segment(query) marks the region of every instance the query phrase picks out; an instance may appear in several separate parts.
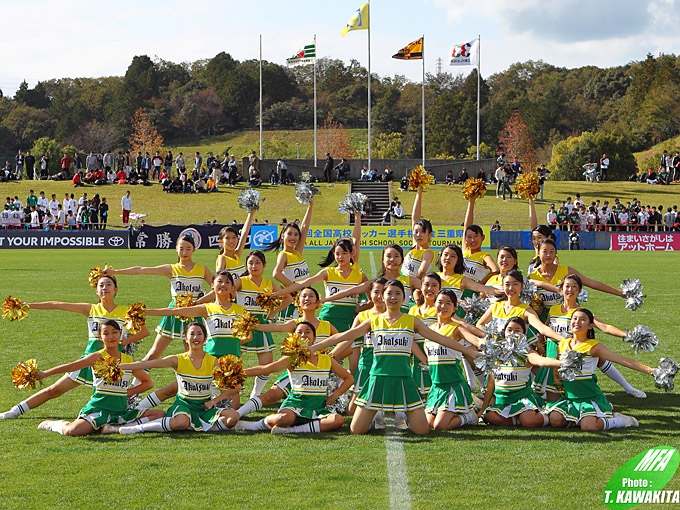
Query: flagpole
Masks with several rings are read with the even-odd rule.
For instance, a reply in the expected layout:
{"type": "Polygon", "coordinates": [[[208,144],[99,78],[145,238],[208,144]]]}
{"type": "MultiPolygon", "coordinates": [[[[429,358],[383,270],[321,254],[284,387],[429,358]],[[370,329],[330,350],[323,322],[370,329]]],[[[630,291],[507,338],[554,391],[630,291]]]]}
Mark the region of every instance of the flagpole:
{"type": "Polygon", "coordinates": [[[314,36],[314,43],[315,55],[313,73],[313,83],[314,105],[313,116],[314,114],[314,166],[317,167],[317,114],[317,85],[316,81],[317,77],[316,49],[316,33],[314,36]]]}
{"type": "Polygon", "coordinates": [[[262,100],[263,102],[262,79],[262,36],[260,33],[259,40],[259,150],[260,154],[259,155],[260,159],[264,159],[263,148],[263,127],[262,123],[263,109],[262,100]]]}
{"type": "Polygon", "coordinates": [[[425,143],[425,131],[426,133],[425,124],[425,63],[424,40],[424,34],[422,37],[422,162],[423,168],[425,165],[426,152],[425,143]]]}
{"type": "Polygon", "coordinates": [[[478,52],[477,65],[478,76],[477,85],[477,134],[477,160],[480,160],[480,77],[481,55],[481,35],[478,35],[478,43],[477,48],[478,52]]]}
{"type": "Polygon", "coordinates": [[[370,47],[371,39],[371,24],[370,20],[371,16],[370,9],[370,2],[371,1],[367,2],[368,6],[369,21],[368,26],[368,132],[367,136],[368,140],[368,149],[367,153],[368,159],[368,168],[370,172],[372,165],[371,136],[371,51],[370,47]]]}

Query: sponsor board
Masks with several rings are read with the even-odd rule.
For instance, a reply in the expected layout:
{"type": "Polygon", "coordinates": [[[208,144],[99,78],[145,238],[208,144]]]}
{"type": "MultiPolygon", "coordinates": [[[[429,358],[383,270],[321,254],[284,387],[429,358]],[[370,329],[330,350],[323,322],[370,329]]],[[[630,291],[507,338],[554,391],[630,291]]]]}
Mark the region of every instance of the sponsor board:
{"type": "MultiPolygon", "coordinates": [[[[193,237],[196,248],[217,248],[219,245],[219,232],[225,225],[212,224],[210,225],[192,225],[186,226],[174,225],[154,226],[144,225],[138,229],[135,228],[130,231],[130,247],[142,249],[175,249],[177,241],[186,235],[193,237]]],[[[232,225],[240,231],[242,224],[232,225]]]]}
{"type": "Polygon", "coordinates": [[[0,230],[0,249],[28,249],[51,248],[101,248],[106,249],[129,248],[129,231],[90,230],[86,231],[68,231],[62,230],[58,231],[24,230],[0,230]]]}
{"type": "Polygon", "coordinates": [[[680,250],[680,236],[669,232],[650,233],[640,233],[630,232],[630,233],[611,234],[611,250],[620,251],[676,251],[680,250]]]}

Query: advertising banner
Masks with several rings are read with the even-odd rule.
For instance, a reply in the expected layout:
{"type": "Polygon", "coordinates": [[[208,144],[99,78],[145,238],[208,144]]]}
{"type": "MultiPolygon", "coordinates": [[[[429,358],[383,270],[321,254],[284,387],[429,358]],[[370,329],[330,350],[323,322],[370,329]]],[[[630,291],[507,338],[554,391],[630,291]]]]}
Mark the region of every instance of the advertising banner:
{"type": "Polygon", "coordinates": [[[638,233],[630,232],[629,233],[611,234],[611,250],[620,251],[626,250],[629,251],[675,251],[680,250],[680,236],[665,232],[655,233],[651,232],[647,233],[642,232],[638,233]]]}
{"type": "Polygon", "coordinates": [[[129,248],[129,231],[99,230],[69,231],[65,230],[54,231],[32,230],[0,230],[0,249],[29,249],[52,248],[102,248],[106,249],[117,248],[129,248]]]}
{"type": "MultiPolygon", "coordinates": [[[[168,225],[156,227],[154,226],[144,225],[139,229],[132,229],[130,232],[130,247],[144,249],[174,249],[178,239],[186,235],[192,235],[197,249],[204,248],[217,248],[219,245],[218,240],[220,231],[224,225],[212,224],[210,225],[192,225],[186,226],[168,225]]],[[[239,230],[243,225],[233,225],[239,230]]]]}

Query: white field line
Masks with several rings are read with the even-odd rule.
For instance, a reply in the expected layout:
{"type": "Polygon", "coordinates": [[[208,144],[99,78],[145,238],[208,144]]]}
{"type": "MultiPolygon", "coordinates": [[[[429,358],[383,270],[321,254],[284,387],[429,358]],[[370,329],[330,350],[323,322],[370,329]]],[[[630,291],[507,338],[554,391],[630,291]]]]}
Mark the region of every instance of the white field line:
{"type": "Polygon", "coordinates": [[[374,250],[370,250],[369,252],[370,256],[370,262],[372,278],[375,278],[377,274],[377,268],[375,260],[374,250]]]}
{"type": "Polygon", "coordinates": [[[394,420],[389,418],[386,430],[385,438],[387,470],[388,474],[388,486],[391,510],[411,510],[411,503],[405,455],[403,444],[401,440],[401,433],[394,428],[394,420]]]}

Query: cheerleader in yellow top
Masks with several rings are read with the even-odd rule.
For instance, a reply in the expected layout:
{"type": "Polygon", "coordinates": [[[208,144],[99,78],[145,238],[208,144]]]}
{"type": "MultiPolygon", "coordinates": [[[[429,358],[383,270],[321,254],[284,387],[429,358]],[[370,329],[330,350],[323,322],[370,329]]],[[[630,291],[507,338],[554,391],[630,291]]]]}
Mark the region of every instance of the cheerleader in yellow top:
{"type": "MultiPolygon", "coordinates": [[[[311,221],[313,205],[313,201],[310,201],[300,226],[295,223],[289,223],[284,226],[278,239],[269,245],[265,251],[276,250],[283,250],[278,254],[276,265],[273,270],[272,275],[283,287],[287,287],[294,283],[307,279],[310,275],[308,264],[302,255],[311,221]]],[[[295,306],[291,305],[281,312],[281,318],[294,318],[298,316],[295,306]]]]}
{"type": "Polygon", "coordinates": [[[548,238],[556,242],[556,237],[553,229],[547,225],[539,225],[535,208],[535,203],[533,198],[529,198],[529,214],[531,234],[531,242],[534,249],[534,257],[530,262],[528,267],[527,274],[531,274],[540,264],[540,259],[538,255],[539,251],[539,245],[542,240],[548,238]]]}
{"type": "Polygon", "coordinates": [[[600,359],[620,364],[633,370],[652,375],[656,370],[630,358],[621,356],[595,340],[594,325],[594,316],[589,310],[580,308],[573,312],[571,319],[571,337],[563,340],[559,343],[558,354],[562,355],[571,350],[586,354],[581,372],[573,381],[563,380],[564,398],[547,405],[546,410],[549,414],[550,423],[553,427],[564,428],[570,425],[577,425],[584,431],[598,431],[624,427],[636,427],[640,424],[634,417],[612,412],[613,408],[598,385],[595,370],[600,359]]]}
{"type": "MultiPolygon", "coordinates": [[[[437,321],[437,314],[435,306],[435,300],[437,295],[441,289],[441,280],[438,274],[430,272],[426,274],[422,280],[421,287],[417,304],[412,306],[408,312],[411,315],[421,320],[429,327],[437,321]]],[[[426,366],[421,366],[412,356],[412,373],[414,381],[422,398],[426,398],[431,386],[431,378],[426,366]]],[[[426,339],[421,335],[416,334],[414,337],[414,343],[422,350],[426,339]]],[[[401,424],[401,419],[403,416],[398,415],[396,418],[398,428],[401,424]]]]}
{"type": "Polygon", "coordinates": [[[480,283],[485,284],[489,277],[499,272],[498,267],[489,253],[481,250],[482,244],[485,238],[483,231],[479,226],[474,224],[474,216],[475,198],[471,198],[468,203],[464,224],[464,237],[462,243],[462,248],[465,264],[465,274],[474,281],[480,283]]]}
{"type": "MultiPolygon", "coordinates": [[[[128,398],[152,387],[153,383],[147,374],[141,370],[124,369],[121,380],[114,382],[108,382],[99,377],[94,377],[92,398],[80,412],[77,419],[70,423],[63,420],[50,420],[41,422],[37,428],[70,436],[81,436],[98,432],[109,423],[123,423],[135,420],[139,424],[155,418],[163,412],[155,410],[143,411],[126,409],[128,398]],[[133,374],[139,383],[132,388],[130,384],[133,374]]],[[[76,361],[39,372],[37,379],[41,380],[52,375],[70,372],[92,367],[96,362],[109,357],[118,359],[124,363],[132,361],[132,357],[120,352],[120,345],[122,328],[114,319],[107,319],[99,328],[99,338],[104,348],[87,355],[76,361]]]]}
{"type": "MultiPolygon", "coordinates": [[[[241,353],[241,344],[248,341],[234,337],[232,323],[246,312],[243,306],[232,302],[235,288],[233,275],[227,271],[220,271],[214,275],[211,285],[214,302],[201,304],[189,307],[152,309],[146,309],[147,316],[162,316],[177,315],[188,318],[200,317],[204,318],[207,328],[207,339],[204,349],[207,353],[217,357],[230,354],[240,357],[241,353]]],[[[177,394],[177,382],[174,381],[165,387],[153,392],[143,399],[135,408],[139,409],[147,409],[158,405],[165,400],[177,394]]],[[[231,409],[238,409],[240,404],[238,394],[231,402],[231,409]]]]}
{"type": "MultiPolygon", "coordinates": [[[[318,292],[312,287],[308,287],[299,292],[297,298],[297,305],[302,313],[300,318],[290,320],[284,323],[272,324],[260,324],[256,327],[259,331],[292,333],[300,322],[307,321],[316,328],[316,338],[321,341],[338,332],[328,321],[316,319],[315,312],[320,306],[320,300],[318,292]]],[[[242,417],[283,399],[290,394],[290,379],[286,371],[274,382],[269,390],[258,396],[253,396],[242,406],[238,409],[238,413],[242,417]]]]}
{"type": "Polygon", "coordinates": [[[146,423],[119,427],[115,426],[106,427],[103,433],[119,433],[124,435],[148,432],[166,432],[189,430],[208,432],[222,432],[232,428],[238,417],[236,411],[229,409],[215,409],[214,404],[224,398],[237,392],[239,388],[228,389],[215,399],[210,399],[213,382],[213,370],[218,364],[218,358],[205,352],[204,348],[207,337],[207,331],[204,325],[194,321],[186,327],[186,341],[190,349],[180,354],[168,356],[160,359],[122,364],[120,368],[130,370],[141,370],[157,368],[171,368],[175,369],[178,388],[176,401],[161,418],[146,423]]]}
{"type": "MultiPolygon", "coordinates": [[[[570,334],[570,323],[572,315],[579,307],[578,296],[582,289],[582,281],[576,274],[569,274],[562,280],[560,288],[564,303],[554,305],[550,308],[546,324],[559,334],[566,337],[570,334]]],[[[534,391],[542,395],[545,394],[548,401],[556,400],[560,395],[554,381],[553,370],[539,369],[536,374],[533,384],[534,391]]],[[[604,374],[622,386],[627,393],[638,398],[646,398],[646,393],[631,386],[628,382],[612,363],[601,359],[597,366],[604,374]]],[[[627,336],[626,332],[612,325],[605,323],[594,316],[594,326],[607,334],[623,339],[627,336]]],[[[544,347],[547,358],[557,359],[557,343],[548,339],[544,347]]]]}
{"type": "Polygon", "coordinates": [[[421,218],[422,195],[423,191],[422,187],[419,187],[416,193],[413,206],[412,215],[412,233],[414,244],[405,257],[401,270],[401,274],[407,276],[414,276],[422,279],[429,269],[434,259],[434,252],[430,247],[430,241],[432,237],[433,229],[431,221],[421,218]]]}
{"type": "Polygon", "coordinates": [[[429,434],[429,426],[423,409],[423,405],[411,374],[410,357],[412,351],[423,363],[427,359],[422,352],[417,353],[413,340],[415,333],[419,334],[430,340],[468,355],[473,358],[480,355],[477,351],[464,347],[457,342],[441,335],[428,328],[421,320],[400,311],[404,295],[403,284],[395,279],[385,285],[383,294],[386,310],[384,314],[370,317],[357,326],[345,332],[334,335],[324,342],[313,345],[310,349],[316,351],[339,342],[341,350],[344,344],[352,342],[356,337],[371,332],[374,351],[374,356],[369,378],[356,399],[357,407],[349,429],[354,434],[363,434],[367,433],[376,414],[380,410],[392,412],[401,411],[406,413],[411,431],[419,435],[429,434]]]}
{"type": "MultiPolygon", "coordinates": [[[[292,366],[289,356],[284,356],[276,362],[263,366],[258,366],[246,369],[246,375],[251,376],[267,375],[286,369],[290,380],[291,391],[281,405],[277,413],[269,415],[258,422],[238,422],[234,430],[269,431],[273,434],[294,433],[325,432],[339,429],[344,423],[344,417],[327,410],[326,406],[332,404],[350,388],[354,378],[340,364],[329,355],[320,353],[311,355],[307,362],[297,367],[292,366]],[[327,397],[329,373],[337,375],[343,382],[330,396],[327,397]]],[[[309,345],[314,344],[316,331],[313,325],[305,320],[297,324],[295,332],[307,340],[309,345]]]]}
{"type": "MultiPolygon", "coordinates": [[[[209,285],[212,279],[212,274],[208,268],[202,264],[196,263],[191,259],[196,249],[194,238],[188,234],[177,241],[176,250],[178,257],[178,264],[166,264],[153,267],[145,267],[137,266],[121,269],[105,268],[104,274],[141,275],[153,275],[164,276],[170,279],[171,283],[170,287],[172,299],[169,306],[174,308],[176,296],[189,293],[196,300],[204,295],[202,284],[205,280],[209,285]]],[[[146,360],[159,358],[173,340],[183,338],[184,322],[171,315],[163,318],[156,329],[157,335],[153,345],[144,358],[146,360]]]]}
{"type": "MultiPolygon", "coordinates": [[[[121,351],[124,346],[133,345],[149,335],[149,329],[144,325],[139,332],[130,336],[124,326],[127,307],[115,305],[115,298],[118,291],[117,282],[114,276],[103,276],[98,279],[95,290],[99,300],[97,304],[83,303],[74,303],[55,301],[28,303],[31,309],[38,310],[61,310],[80,314],[87,317],[88,341],[83,357],[99,351],[104,347],[100,337],[101,324],[108,320],[113,320],[122,327],[122,336],[121,351]]],[[[58,397],[71,390],[83,384],[92,386],[93,377],[90,367],[85,368],[64,375],[56,382],[14,406],[8,411],[0,414],[0,420],[16,418],[54,398],[58,397]]]]}
{"type": "Polygon", "coordinates": [[[224,227],[220,230],[218,239],[219,245],[219,253],[216,260],[216,272],[227,270],[238,277],[245,271],[245,265],[242,260],[241,256],[246,245],[250,230],[254,220],[254,216],[258,209],[256,208],[249,212],[240,233],[236,227],[232,226],[228,226],[224,227]]]}
{"type": "MultiPolygon", "coordinates": [[[[257,304],[256,299],[259,294],[266,293],[275,294],[280,291],[280,287],[269,279],[263,277],[263,272],[266,266],[266,259],[263,252],[256,250],[250,253],[246,259],[247,274],[235,282],[236,298],[238,304],[243,306],[246,310],[256,316],[262,325],[269,319],[292,302],[290,296],[285,296],[280,306],[274,310],[268,311],[263,309],[257,304]]],[[[256,353],[260,364],[267,364],[273,361],[274,342],[270,333],[256,330],[252,333],[252,340],[242,345],[242,351],[256,353]]],[[[268,376],[261,376],[256,378],[250,398],[259,395],[268,381],[268,376]]]]}

